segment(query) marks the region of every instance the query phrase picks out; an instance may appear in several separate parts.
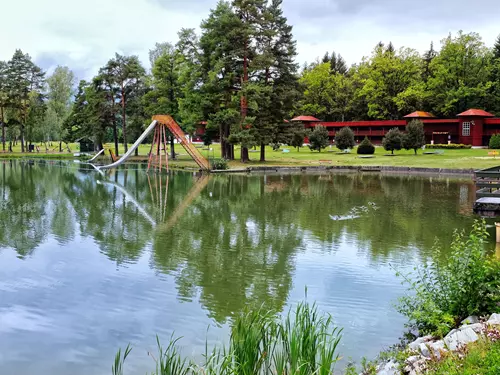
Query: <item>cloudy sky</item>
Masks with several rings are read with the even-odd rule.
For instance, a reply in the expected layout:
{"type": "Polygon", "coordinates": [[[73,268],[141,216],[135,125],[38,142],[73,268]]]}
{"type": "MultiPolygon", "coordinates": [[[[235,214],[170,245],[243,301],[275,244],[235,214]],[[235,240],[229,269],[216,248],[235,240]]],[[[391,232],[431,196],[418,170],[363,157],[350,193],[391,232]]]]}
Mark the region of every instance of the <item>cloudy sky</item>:
{"type": "MultiPolygon", "coordinates": [[[[154,46],[155,42],[176,41],[176,33],[181,28],[197,28],[218,0],[0,0],[2,19],[0,26],[0,60],[8,60],[17,47],[30,54],[46,71],[58,65],[66,65],[75,71],[79,78],[90,78],[116,52],[124,54],[137,54],[148,66],[148,50],[154,46]]],[[[378,41],[392,42],[397,48],[403,46],[413,47],[422,52],[434,41],[435,45],[450,32],[454,33],[459,30],[479,32],[488,46],[492,45],[500,30],[500,6],[496,0],[283,0],[284,11],[294,29],[294,34],[298,42],[299,62],[311,61],[329,51],[335,50],[343,55],[350,64],[356,62],[369,53],[378,41]]]]}

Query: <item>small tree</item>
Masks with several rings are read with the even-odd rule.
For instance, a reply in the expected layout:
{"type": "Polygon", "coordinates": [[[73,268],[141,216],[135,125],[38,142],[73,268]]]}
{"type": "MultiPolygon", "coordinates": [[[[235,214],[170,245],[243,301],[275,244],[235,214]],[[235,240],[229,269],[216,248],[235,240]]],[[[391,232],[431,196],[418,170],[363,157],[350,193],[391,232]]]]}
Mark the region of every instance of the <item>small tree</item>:
{"type": "Polygon", "coordinates": [[[382,144],[385,150],[387,151],[391,151],[392,154],[394,154],[394,150],[401,150],[402,146],[402,143],[403,135],[399,130],[398,128],[393,128],[387,133],[383,139],[382,144]]]}
{"type": "Polygon", "coordinates": [[[364,139],[359,145],[357,149],[357,154],[371,155],[375,153],[375,148],[374,146],[366,136],[364,139]]]}
{"type": "Polygon", "coordinates": [[[298,151],[300,151],[300,147],[302,147],[304,143],[304,140],[308,134],[306,129],[304,128],[303,124],[300,124],[292,130],[292,132],[290,142],[290,146],[297,148],[298,151]]]}
{"type": "Polygon", "coordinates": [[[329,138],[327,129],[324,127],[319,125],[314,128],[314,129],[310,134],[309,139],[310,143],[309,148],[312,150],[318,150],[320,153],[322,149],[323,149],[327,147],[329,143],[329,138]]]}
{"type": "Polygon", "coordinates": [[[336,147],[341,150],[351,149],[354,148],[355,144],[354,133],[351,128],[347,127],[343,127],[340,131],[336,133],[335,138],[336,147]]]}
{"type": "Polygon", "coordinates": [[[424,127],[422,122],[418,120],[412,120],[407,124],[406,129],[406,133],[403,137],[403,147],[407,150],[413,149],[416,155],[418,149],[425,145],[425,138],[424,127]]]}
{"type": "Polygon", "coordinates": [[[496,134],[495,134],[490,138],[489,147],[491,149],[500,149],[500,133],[496,134]]]}

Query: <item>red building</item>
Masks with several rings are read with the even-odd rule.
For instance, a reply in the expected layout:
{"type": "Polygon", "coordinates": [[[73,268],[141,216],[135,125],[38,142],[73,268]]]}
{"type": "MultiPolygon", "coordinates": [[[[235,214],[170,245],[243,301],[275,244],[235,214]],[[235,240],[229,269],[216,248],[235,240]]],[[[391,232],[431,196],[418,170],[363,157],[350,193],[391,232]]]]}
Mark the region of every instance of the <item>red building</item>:
{"type": "MultiPolygon", "coordinates": [[[[391,129],[396,127],[403,131],[410,120],[417,119],[423,122],[425,134],[426,143],[431,144],[461,143],[479,147],[480,146],[488,146],[490,137],[494,134],[500,133],[500,118],[495,118],[492,114],[480,109],[471,109],[457,115],[457,118],[451,119],[439,119],[430,113],[421,111],[414,112],[406,116],[401,120],[381,120],[361,121],[339,122],[328,122],[322,121],[312,116],[300,116],[290,120],[293,122],[302,122],[306,128],[313,128],[316,126],[321,125],[327,128],[331,140],[333,141],[336,132],[343,127],[348,126],[354,131],[357,141],[361,142],[366,135],[373,143],[380,144],[385,134],[391,129]]],[[[193,137],[193,141],[201,141],[202,137],[205,133],[206,122],[201,122],[193,137]]]]}
{"type": "Polygon", "coordinates": [[[335,137],[335,133],[343,127],[348,126],[354,131],[356,138],[359,143],[366,135],[373,143],[381,143],[383,137],[391,128],[398,128],[403,132],[408,122],[414,119],[418,119],[424,123],[426,143],[444,144],[447,143],[456,143],[469,144],[473,146],[487,146],[490,138],[493,134],[500,133],[500,118],[496,118],[491,114],[483,110],[477,109],[471,109],[457,115],[456,119],[439,119],[427,112],[417,111],[405,116],[403,120],[383,120],[361,121],[339,122],[327,122],[321,121],[311,116],[300,116],[290,121],[303,122],[306,128],[313,128],[319,124],[327,128],[331,141],[335,137]]]}

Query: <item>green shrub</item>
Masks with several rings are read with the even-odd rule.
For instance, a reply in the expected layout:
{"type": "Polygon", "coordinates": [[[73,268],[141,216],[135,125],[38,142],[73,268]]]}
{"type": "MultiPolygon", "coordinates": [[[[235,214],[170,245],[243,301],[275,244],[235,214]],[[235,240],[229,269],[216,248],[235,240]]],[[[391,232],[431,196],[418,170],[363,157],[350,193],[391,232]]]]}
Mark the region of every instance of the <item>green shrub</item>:
{"type": "Polygon", "coordinates": [[[406,132],[403,137],[403,147],[407,150],[413,149],[415,154],[417,154],[417,150],[421,148],[425,143],[425,136],[424,127],[423,123],[419,120],[412,120],[407,124],[406,128],[406,132]]]}
{"type": "Polygon", "coordinates": [[[489,148],[492,149],[500,149],[500,134],[496,133],[498,134],[494,134],[490,139],[489,144],[489,148]]]}
{"type": "MultiPolygon", "coordinates": [[[[398,305],[399,312],[408,317],[410,327],[418,329],[421,334],[431,334],[442,336],[468,316],[473,315],[481,316],[499,310],[500,296],[500,262],[489,255],[485,250],[487,235],[485,220],[475,222],[468,237],[464,232],[455,232],[451,247],[451,255],[444,265],[437,261],[431,264],[427,264],[415,270],[414,274],[404,275],[398,273],[409,286],[409,295],[401,298],[398,305]]],[[[433,249],[436,259],[440,259],[440,248],[438,244],[433,249]]]]}
{"type": "Polygon", "coordinates": [[[215,159],[211,160],[211,169],[214,170],[227,170],[228,168],[228,161],[225,159],[215,159]]]}
{"type": "Polygon", "coordinates": [[[428,144],[425,146],[427,150],[428,149],[471,149],[472,147],[472,145],[460,144],[455,144],[451,143],[453,144],[437,144],[431,145],[433,144],[428,144]]]}
{"type": "Polygon", "coordinates": [[[355,144],[354,132],[348,127],[342,127],[335,135],[335,143],[337,148],[343,151],[343,150],[350,149],[354,148],[355,144]]]}
{"type": "Polygon", "coordinates": [[[399,129],[398,128],[394,128],[390,130],[386,133],[386,134],[382,141],[383,146],[386,151],[390,151],[393,155],[395,150],[401,150],[402,147],[403,135],[399,129]]]}
{"type": "Polygon", "coordinates": [[[321,152],[321,150],[327,147],[329,143],[329,137],[327,129],[324,127],[319,125],[314,128],[314,130],[310,133],[309,138],[309,144],[310,142],[309,148],[314,151],[315,150],[321,152]]]}
{"type": "Polygon", "coordinates": [[[366,136],[364,139],[359,145],[357,149],[357,154],[371,155],[375,153],[375,147],[366,136]]]}

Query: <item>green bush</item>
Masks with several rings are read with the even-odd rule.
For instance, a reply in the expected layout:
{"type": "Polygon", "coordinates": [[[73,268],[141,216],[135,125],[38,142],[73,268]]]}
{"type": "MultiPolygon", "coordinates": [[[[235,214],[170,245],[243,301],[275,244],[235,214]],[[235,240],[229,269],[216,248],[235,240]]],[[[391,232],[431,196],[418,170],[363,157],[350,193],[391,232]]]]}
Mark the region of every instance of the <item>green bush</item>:
{"type": "Polygon", "coordinates": [[[417,154],[417,150],[421,148],[425,143],[425,136],[424,127],[423,123],[419,120],[412,120],[407,124],[406,128],[406,132],[403,137],[403,147],[407,150],[413,149],[415,154],[417,154]]]}
{"type": "Polygon", "coordinates": [[[472,147],[472,145],[460,144],[455,144],[451,143],[453,144],[437,144],[431,145],[433,144],[428,144],[425,146],[427,150],[428,149],[471,149],[472,147]]]}
{"type": "Polygon", "coordinates": [[[393,155],[395,150],[401,150],[402,147],[403,135],[399,129],[397,128],[393,128],[387,132],[382,141],[383,146],[386,151],[390,151],[393,155]]]}
{"type": "Polygon", "coordinates": [[[211,160],[211,169],[214,170],[227,170],[228,168],[228,161],[225,159],[215,159],[211,160]]]}
{"type": "Polygon", "coordinates": [[[359,145],[357,149],[357,154],[371,155],[375,153],[375,147],[366,136],[364,139],[359,145]]]}
{"type": "Polygon", "coordinates": [[[350,149],[354,148],[355,144],[354,132],[348,127],[342,127],[335,135],[335,143],[337,148],[343,151],[343,150],[350,149]]]}
{"type": "Polygon", "coordinates": [[[329,137],[327,129],[324,127],[319,125],[314,128],[314,130],[310,133],[309,138],[309,143],[310,143],[309,147],[312,151],[316,150],[320,152],[321,152],[321,150],[327,147],[329,143],[329,137]]]}
{"type": "Polygon", "coordinates": [[[474,222],[473,228],[468,236],[463,232],[455,232],[451,247],[451,254],[444,265],[440,264],[440,248],[437,244],[432,251],[437,261],[416,269],[414,273],[407,275],[402,275],[398,273],[409,286],[409,294],[399,300],[398,311],[408,317],[410,327],[418,329],[421,334],[445,335],[455,326],[470,315],[477,315],[481,316],[500,310],[500,262],[489,255],[485,250],[487,235],[485,220],[474,222]]]}
{"type": "Polygon", "coordinates": [[[489,148],[492,149],[500,149],[500,134],[496,133],[498,134],[494,134],[490,139],[489,144],[489,148]]]}

